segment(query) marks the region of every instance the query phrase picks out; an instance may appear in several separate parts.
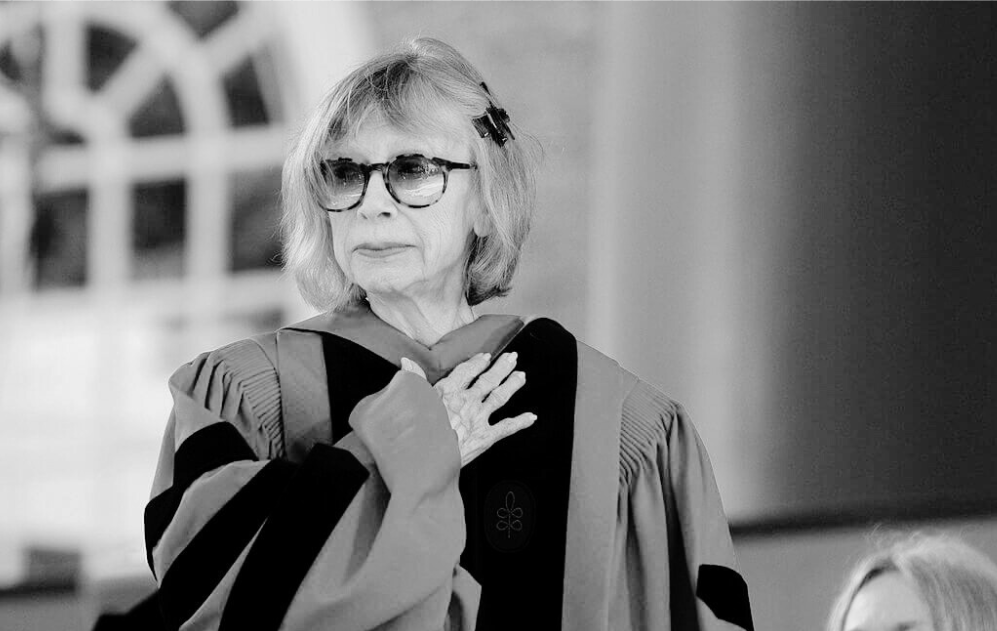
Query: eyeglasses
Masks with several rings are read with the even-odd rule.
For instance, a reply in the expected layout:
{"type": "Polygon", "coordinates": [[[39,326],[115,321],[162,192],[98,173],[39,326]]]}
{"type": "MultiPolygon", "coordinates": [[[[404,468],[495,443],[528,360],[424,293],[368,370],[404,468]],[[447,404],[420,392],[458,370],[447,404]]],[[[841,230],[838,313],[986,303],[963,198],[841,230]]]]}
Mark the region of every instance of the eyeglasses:
{"type": "Polygon", "coordinates": [[[363,202],[369,182],[371,172],[380,170],[388,193],[399,203],[412,208],[424,208],[436,203],[446,191],[450,169],[476,169],[478,165],[454,162],[440,158],[429,158],[416,154],[398,156],[389,162],[370,164],[359,163],[348,159],[327,160],[320,162],[320,170],[325,186],[320,204],[329,212],[339,212],[356,208],[363,202]]]}

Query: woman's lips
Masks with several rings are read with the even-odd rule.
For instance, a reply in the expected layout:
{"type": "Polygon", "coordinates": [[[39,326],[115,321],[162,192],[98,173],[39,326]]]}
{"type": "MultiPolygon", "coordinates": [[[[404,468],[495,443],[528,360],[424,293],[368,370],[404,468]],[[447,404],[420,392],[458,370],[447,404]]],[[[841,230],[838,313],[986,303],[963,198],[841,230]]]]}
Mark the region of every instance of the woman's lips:
{"type": "Polygon", "coordinates": [[[363,256],[374,258],[385,258],[402,252],[412,246],[406,244],[392,243],[378,243],[374,244],[368,243],[355,247],[355,252],[363,256]]]}

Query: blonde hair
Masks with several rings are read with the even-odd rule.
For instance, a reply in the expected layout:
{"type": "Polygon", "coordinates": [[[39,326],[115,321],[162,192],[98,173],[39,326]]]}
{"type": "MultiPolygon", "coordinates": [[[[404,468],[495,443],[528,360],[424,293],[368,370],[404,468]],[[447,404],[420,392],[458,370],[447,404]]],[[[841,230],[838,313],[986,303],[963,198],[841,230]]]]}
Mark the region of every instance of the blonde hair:
{"type": "Polygon", "coordinates": [[[885,573],[896,572],[916,585],[931,614],[935,631],[973,631],[985,629],[997,629],[997,565],[984,555],[954,537],[917,533],[869,556],[855,567],[836,601],[829,619],[827,631],[842,631],[848,612],[857,593],[873,579],[885,573]]]}
{"type": "Polygon", "coordinates": [[[322,181],[318,166],[321,152],[330,144],[347,140],[371,120],[382,120],[403,133],[440,135],[468,142],[477,168],[473,173],[472,195],[477,195],[490,229],[485,236],[470,235],[465,264],[465,294],[471,306],[508,292],[530,226],[535,204],[535,173],[540,146],[511,121],[514,138],[502,146],[478,134],[471,120],[484,114],[488,106],[502,107],[497,98],[484,88],[481,75],[457,50],[438,40],[422,38],[407,43],[360,66],[330,90],[306,122],[284,165],[282,187],[284,267],[294,278],[304,299],[320,310],[340,310],[354,305],[364,299],[363,289],[351,283],[334,259],[331,227],[320,204],[322,181]]]}

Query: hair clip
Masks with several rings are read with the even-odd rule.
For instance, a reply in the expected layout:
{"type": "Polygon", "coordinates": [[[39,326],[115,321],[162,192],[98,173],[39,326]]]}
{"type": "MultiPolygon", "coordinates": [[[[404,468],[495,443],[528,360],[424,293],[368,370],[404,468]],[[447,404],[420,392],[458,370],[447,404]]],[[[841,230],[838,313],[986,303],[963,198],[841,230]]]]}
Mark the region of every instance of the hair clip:
{"type": "MultiPolygon", "coordinates": [[[[508,125],[510,118],[505,110],[497,107],[489,100],[489,105],[486,109],[486,113],[479,117],[472,119],[473,124],[482,138],[492,138],[499,146],[503,146],[509,139],[516,139],[508,125]]],[[[483,81],[480,85],[489,96],[491,94],[483,81]]]]}

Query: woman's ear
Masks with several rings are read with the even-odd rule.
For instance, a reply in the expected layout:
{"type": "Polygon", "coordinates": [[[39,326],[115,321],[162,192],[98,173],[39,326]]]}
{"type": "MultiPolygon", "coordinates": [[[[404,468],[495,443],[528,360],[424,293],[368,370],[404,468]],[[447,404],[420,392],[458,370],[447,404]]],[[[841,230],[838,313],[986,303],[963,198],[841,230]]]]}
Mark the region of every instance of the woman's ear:
{"type": "Polygon", "coordinates": [[[493,227],[491,219],[487,212],[479,205],[478,205],[473,224],[473,232],[479,238],[487,236],[492,233],[493,227]]]}

